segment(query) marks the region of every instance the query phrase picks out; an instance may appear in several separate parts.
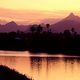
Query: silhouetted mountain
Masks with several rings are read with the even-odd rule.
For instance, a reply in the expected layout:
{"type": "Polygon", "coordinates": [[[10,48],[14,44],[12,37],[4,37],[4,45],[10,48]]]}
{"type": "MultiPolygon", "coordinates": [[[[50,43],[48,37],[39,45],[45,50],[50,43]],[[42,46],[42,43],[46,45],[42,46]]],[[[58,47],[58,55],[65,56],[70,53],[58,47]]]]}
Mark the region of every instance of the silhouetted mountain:
{"type": "Polygon", "coordinates": [[[11,27],[18,26],[14,21],[13,21],[12,21],[8,23],[4,26],[11,26],[9,27],[13,26],[11,27]]]}
{"type": "Polygon", "coordinates": [[[3,33],[8,32],[6,33],[11,32],[24,31],[22,32],[28,31],[26,30],[30,27],[27,25],[18,25],[16,22],[12,21],[10,22],[9,22],[4,25],[1,25],[0,23],[0,32],[3,33]]]}
{"type": "Polygon", "coordinates": [[[69,16],[68,16],[55,24],[52,25],[52,29],[53,29],[58,32],[62,32],[66,29],[71,30],[71,28],[75,28],[76,32],[80,33],[80,17],[76,16],[72,13],[70,13],[69,16]]]}
{"type": "MultiPolygon", "coordinates": [[[[69,14],[69,15],[60,21],[54,24],[54,23],[54,19],[45,19],[40,23],[44,22],[45,23],[53,23],[50,27],[52,28],[50,28],[51,30],[52,31],[58,32],[62,32],[66,29],[67,31],[67,29],[72,30],[70,29],[75,28],[75,31],[79,33],[80,33],[80,17],[77,16],[72,13],[69,14]]],[[[21,31],[25,32],[26,30],[26,32],[30,30],[29,29],[31,25],[19,25],[14,22],[15,21],[10,21],[12,22],[9,22],[4,25],[0,25],[0,32],[4,32],[2,33],[7,32],[14,32],[21,31]]],[[[44,25],[41,27],[45,27],[44,25]]],[[[46,29],[47,28],[45,28],[44,32],[46,29]]],[[[55,20],[55,21],[56,21],[57,20],[55,20]]]]}
{"type": "Polygon", "coordinates": [[[72,20],[80,23],[80,17],[75,15],[73,14],[75,13],[70,13],[70,15],[63,20],[72,20]]]}
{"type": "Polygon", "coordinates": [[[54,24],[61,20],[61,19],[56,18],[58,19],[52,18],[47,18],[49,19],[44,19],[39,22],[41,23],[52,24],[54,24]]]}
{"type": "Polygon", "coordinates": [[[11,22],[4,24],[6,25],[1,25],[0,28],[0,32],[14,32],[18,31],[19,27],[14,21],[11,21],[11,22]]]}

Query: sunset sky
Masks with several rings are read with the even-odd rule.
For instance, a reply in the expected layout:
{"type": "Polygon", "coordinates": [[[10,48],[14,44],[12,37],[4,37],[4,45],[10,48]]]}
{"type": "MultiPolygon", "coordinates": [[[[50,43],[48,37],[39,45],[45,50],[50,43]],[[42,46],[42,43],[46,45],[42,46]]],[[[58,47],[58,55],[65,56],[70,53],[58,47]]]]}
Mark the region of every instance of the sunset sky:
{"type": "Polygon", "coordinates": [[[21,21],[25,21],[29,22],[27,21],[32,21],[36,22],[41,19],[53,18],[56,19],[63,18],[63,17],[68,15],[69,13],[73,12],[79,15],[80,15],[79,13],[80,9],[80,0],[0,0],[0,17],[1,19],[11,21],[9,20],[21,21]]]}

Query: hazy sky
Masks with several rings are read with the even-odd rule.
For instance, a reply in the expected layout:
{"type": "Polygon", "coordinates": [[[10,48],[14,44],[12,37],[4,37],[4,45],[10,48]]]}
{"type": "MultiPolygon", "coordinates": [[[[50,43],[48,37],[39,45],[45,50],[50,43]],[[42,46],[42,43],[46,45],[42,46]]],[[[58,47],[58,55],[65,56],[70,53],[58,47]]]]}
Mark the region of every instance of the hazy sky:
{"type": "Polygon", "coordinates": [[[14,19],[12,20],[24,20],[24,21],[28,20],[28,21],[32,20],[36,21],[40,19],[47,18],[54,18],[52,17],[56,18],[60,18],[63,17],[67,15],[71,12],[76,12],[78,11],[79,13],[80,7],[80,0],[0,0],[0,18],[10,20],[14,19]]]}
{"type": "Polygon", "coordinates": [[[4,8],[15,9],[21,9],[19,10],[24,9],[38,10],[46,10],[50,11],[59,10],[79,10],[80,8],[80,0],[0,0],[0,7],[4,8]]]}

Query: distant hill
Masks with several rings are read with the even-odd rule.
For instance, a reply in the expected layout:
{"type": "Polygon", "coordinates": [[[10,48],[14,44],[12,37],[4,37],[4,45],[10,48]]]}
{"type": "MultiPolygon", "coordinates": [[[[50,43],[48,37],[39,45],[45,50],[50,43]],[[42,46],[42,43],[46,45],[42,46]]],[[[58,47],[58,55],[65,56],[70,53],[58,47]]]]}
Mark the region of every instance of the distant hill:
{"type": "Polygon", "coordinates": [[[6,33],[11,32],[23,31],[23,32],[27,31],[27,30],[29,27],[29,25],[18,25],[16,22],[12,21],[10,22],[9,22],[5,24],[4,25],[0,24],[0,31],[1,33],[8,32],[6,33]]]}
{"type": "Polygon", "coordinates": [[[57,32],[62,32],[66,29],[72,30],[71,29],[71,28],[75,28],[76,32],[80,33],[80,17],[77,16],[72,13],[70,13],[67,17],[56,23],[52,25],[51,26],[52,30],[56,31],[57,32]]]}
{"type": "Polygon", "coordinates": [[[61,20],[62,19],[56,18],[58,19],[52,18],[46,18],[48,19],[44,19],[39,22],[41,23],[52,24],[54,24],[61,20]]]}
{"type": "MultiPolygon", "coordinates": [[[[75,15],[76,14],[70,13],[68,16],[61,20],[59,19],[60,20],[56,19],[52,19],[54,18],[49,19],[45,19],[40,22],[40,23],[45,24],[49,23],[50,25],[51,23],[51,30],[57,32],[62,32],[66,29],[72,30],[70,29],[75,28],[75,31],[79,33],[80,33],[80,17],[75,15]],[[56,24],[56,22],[57,22],[57,23],[56,24]]],[[[13,21],[12,21],[10,22],[9,22],[3,25],[4,24],[0,24],[0,32],[4,33],[5,32],[14,32],[21,31],[25,32],[29,31],[29,29],[32,24],[30,25],[20,25],[13,21]]],[[[41,26],[46,27],[44,25],[41,26]]],[[[0,19],[0,21],[1,21],[1,20],[0,19]]],[[[4,22],[4,21],[3,20],[3,22],[4,22]]],[[[45,27],[45,29],[46,29],[46,28],[45,27]]]]}
{"type": "Polygon", "coordinates": [[[14,30],[14,32],[18,30],[18,26],[14,21],[10,21],[12,22],[7,23],[4,25],[0,25],[0,32],[13,32],[14,30]]]}

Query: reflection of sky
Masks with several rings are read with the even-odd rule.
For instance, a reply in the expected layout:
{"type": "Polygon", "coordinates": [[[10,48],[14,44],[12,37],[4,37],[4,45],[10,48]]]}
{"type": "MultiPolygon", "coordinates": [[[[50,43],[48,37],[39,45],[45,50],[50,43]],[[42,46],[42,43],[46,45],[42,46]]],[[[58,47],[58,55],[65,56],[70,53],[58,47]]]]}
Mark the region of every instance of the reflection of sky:
{"type": "Polygon", "coordinates": [[[45,79],[50,80],[79,80],[80,73],[79,75],[80,71],[79,68],[80,66],[78,62],[76,61],[79,61],[79,57],[78,59],[74,58],[70,58],[66,57],[67,58],[63,58],[59,57],[61,58],[55,57],[53,57],[49,58],[51,57],[42,58],[38,57],[40,58],[33,57],[35,58],[31,58],[32,66],[32,72],[36,72],[33,74],[36,78],[34,79],[45,80],[43,79],[47,80],[45,79]],[[38,74],[35,73],[38,72],[38,74]],[[38,76],[35,76],[36,75],[38,76]]]}
{"type": "Polygon", "coordinates": [[[79,80],[80,78],[80,57],[74,56],[75,57],[60,55],[55,55],[51,57],[50,56],[52,55],[49,55],[43,54],[39,56],[40,55],[31,55],[27,52],[25,52],[24,51],[24,55],[20,53],[23,53],[23,52],[13,52],[11,53],[13,54],[9,54],[12,52],[5,52],[4,53],[3,56],[1,51],[0,60],[0,64],[10,66],[8,67],[13,68],[15,69],[21,73],[25,74],[29,77],[33,78],[35,80],[79,80]],[[7,53],[6,56],[4,54],[7,53]]]}

